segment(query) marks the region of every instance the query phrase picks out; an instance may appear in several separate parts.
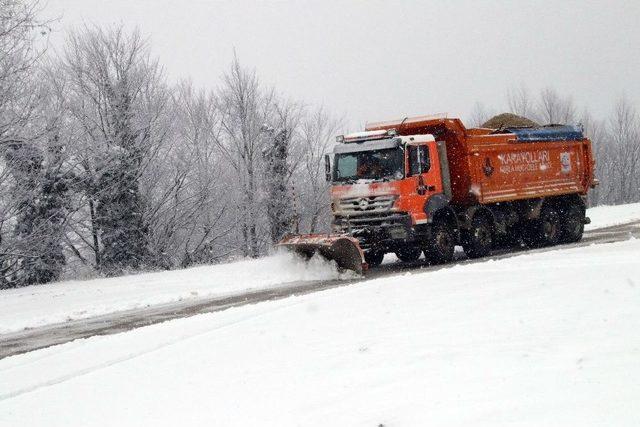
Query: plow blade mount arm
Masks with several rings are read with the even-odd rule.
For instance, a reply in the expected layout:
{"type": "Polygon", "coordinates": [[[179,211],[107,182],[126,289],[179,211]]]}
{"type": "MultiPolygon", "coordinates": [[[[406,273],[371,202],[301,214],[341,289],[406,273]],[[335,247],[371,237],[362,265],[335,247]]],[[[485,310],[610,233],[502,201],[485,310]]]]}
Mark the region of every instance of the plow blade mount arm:
{"type": "Polygon", "coordinates": [[[286,248],[308,259],[316,253],[329,260],[334,260],[340,269],[351,270],[359,274],[363,274],[367,267],[367,265],[364,260],[364,254],[359,245],[358,240],[352,237],[343,235],[313,234],[305,235],[293,235],[287,236],[277,244],[277,246],[286,248]]]}

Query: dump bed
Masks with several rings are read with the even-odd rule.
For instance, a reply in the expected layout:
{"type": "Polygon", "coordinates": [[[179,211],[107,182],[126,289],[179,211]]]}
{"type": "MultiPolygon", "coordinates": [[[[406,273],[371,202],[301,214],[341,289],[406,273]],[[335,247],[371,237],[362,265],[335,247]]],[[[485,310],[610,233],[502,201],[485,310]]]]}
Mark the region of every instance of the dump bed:
{"type": "MultiPolygon", "coordinates": [[[[469,178],[466,191],[480,203],[491,203],[575,193],[586,194],[593,180],[593,163],[589,141],[577,129],[542,129],[538,134],[531,130],[497,135],[473,136],[466,139],[466,151],[463,162],[451,162],[455,164],[468,163],[462,167],[467,170],[469,178]]],[[[465,200],[464,187],[457,186],[458,194],[454,194],[454,199],[465,200]]],[[[452,169],[452,176],[461,173],[461,169],[452,169]]]]}
{"type": "Polygon", "coordinates": [[[491,129],[466,129],[459,119],[418,117],[400,121],[369,124],[366,130],[395,129],[402,135],[423,134],[432,134],[437,141],[445,141],[452,193],[452,201],[459,204],[492,203],[576,193],[585,195],[594,182],[594,164],[590,142],[576,126],[551,126],[532,128],[503,129],[498,132],[491,129]]]}

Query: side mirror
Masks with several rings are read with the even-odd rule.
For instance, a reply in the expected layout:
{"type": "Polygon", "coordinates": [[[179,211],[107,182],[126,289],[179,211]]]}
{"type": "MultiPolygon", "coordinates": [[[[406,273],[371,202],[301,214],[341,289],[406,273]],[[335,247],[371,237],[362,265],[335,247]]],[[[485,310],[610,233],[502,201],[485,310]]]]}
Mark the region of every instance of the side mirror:
{"type": "Polygon", "coordinates": [[[325,162],[325,178],[327,182],[330,182],[332,180],[331,167],[330,160],[330,156],[329,154],[325,154],[324,158],[325,162]]]}

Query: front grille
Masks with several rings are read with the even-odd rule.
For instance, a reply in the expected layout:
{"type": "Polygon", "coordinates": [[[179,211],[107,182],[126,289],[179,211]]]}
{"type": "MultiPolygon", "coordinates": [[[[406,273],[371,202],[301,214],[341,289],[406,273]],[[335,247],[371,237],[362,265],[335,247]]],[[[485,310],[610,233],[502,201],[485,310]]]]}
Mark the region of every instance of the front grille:
{"type": "Polygon", "coordinates": [[[340,199],[336,205],[336,214],[342,216],[358,216],[382,213],[391,211],[397,196],[389,195],[385,195],[383,196],[359,197],[340,199]]]}
{"type": "Polygon", "coordinates": [[[346,233],[358,239],[362,249],[366,250],[372,246],[389,239],[408,238],[412,235],[410,230],[411,222],[409,215],[405,213],[397,212],[388,212],[386,213],[370,214],[357,216],[345,217],[335,216],[333,224],[333,231],[339,233],[346,233]]]}
{"type": "Polygon", "coordinates": [[[333,223],[334,232],[348,233],[357,237],[362,233],[376,229],[382,229],[400,225],[403,226],[410,226],[410,217],[405,213],[400,213],[390,212],[388,213],[367,215],[352,217],[344,217],[336,216],[333,223]]]}

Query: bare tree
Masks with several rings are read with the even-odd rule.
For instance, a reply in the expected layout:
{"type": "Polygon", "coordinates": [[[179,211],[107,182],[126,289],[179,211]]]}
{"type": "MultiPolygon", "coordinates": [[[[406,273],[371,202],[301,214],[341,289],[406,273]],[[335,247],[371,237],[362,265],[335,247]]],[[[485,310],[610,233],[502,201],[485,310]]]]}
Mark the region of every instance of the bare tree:
{"type": "Polygon", "coordinates": [[[259,188],[260,164],[264,139],[262,133],[263,125],[268,124],[273,102],[273,92],[263,90],[254,71],[247,70],[240,65],[238,58],[234,57],[231,67],[223,77],[223,85],[219,92],[218,103],[221,116],[221,134],[216,143],[225,161],[233,171],[237,186],[235,202],[242,244],[242,251],[245,256],[257,257],[260,252],[259,220],[261,216],[258,204],[259,200],[259,188]]]}
{"type": "Polygon", "coordinates": [[[149,223],[152,230],[152,245],[156,257],[162,260],[163,267],[187,266],[195,263],[214,262],[233,251],[228,236],[234,225],[230,216],[228,189],[232,177],[227,174],[216,144],[220,131],[219,114],[214,94],[203,91],[195,91],[190,82],[181,82],[172,95],[173,108],[171,115],[173,123],[171,141],[154,170],[153,174],[149,176],[147,189],[152,196],[153,209],[149,217],[149,223]]]}
{"type": "Polygon", "coordinates": [[[624,96],[616,104],[614,112],[609,121],[609,132],[611,140],[611,157],[609,175],[614,194],[611,201],[616,204],[640,201],[640,127],[639,118],[636,110],[624,96]]]}
{"type": "Polygon", "coordinates": [[[93,27],[69,35],[67,48],[60,64],[67,78],[65,95],[69,111],[69,117],[79,134],[74,149],[78,167],[78,176],[83,177],[91,234],[85,241],[91,244],[97,266],[109,274],[128,268],[137,268],[150,263],[148,243],[149,229],[145,219],[150,205],[141,186],[143,177],[161,151],[167,132],[165,115],[169,98],[157,60],[151,59],[148,47],[138,31],[128,32],[121,26],[105,29],[93,27]]]}
{"type": "Polygon", "coordinates": [[[529,91],[525,85],[521,84],[520,86],[507,89],[507,100],[509,111],[522,117],[529,118],[534,114],[534,109],[535,107],[533,99],[529,91]]]}
{"type": "Polygon", "coordinates": [[[551,124],[563,124],[570,123],[575,121],[576,113],[575,107],[571,97],[561,97],[556,90],[549,88],[545,88],[540,93],[539,101],[535,116],[540,123],[551,124]]]}
{"type": "Polygon", "coordinates": [[[330,185],[325,179],[324,156],[330,152],[335,142],[335,136],[342,125],[342,121],[331,118],[322,107],[313,111],[305,117],[301,124],[300,136],[300,142],[302,163],[297,171],[296,190],[296,195],[299,199],[298,205],[300,209],[305,230],[311,233],[317,232],[322,229],[328,231],[330,214],[329,189],[330,185]]]}
{"type": "Polygon", "coordinates": [[[480,127],[488,120],[495,115],[495,112],[487,109],[484,104],[480,103],[481,102],[476,102],[470,114],[469,119],[469,125],[473,127],[480,127]]]}
{"type": "Polygon", "coordinates": [[[268,226],[269,243],[277,243],[286,234],[297,228],[299,217],[296,207],[293,202],[291,180],[292,174],[297,168],[302,158],[299,151],[299,125],[304,110],[301,104],[284,100],[274,100],[270,124],[264,126],[262,130],[265,135],[265,142],[263,148],[263,172],[264,176],[263,185],[264,202],[266,206],[266,214],[268,226]]]}
{"type": "Polygon", "coordinates": [[[596,161],[596,176],[601,180],[602,184],[591,191],[588,202],[590,206],[602,204],[607,198],[606,192],[608,192],[608,179],[604,179],[610,169],[611,165],[610,152],[609,147],[610,139],[607,132],[605,120],[596,119],[586,110],[580,115],[580,122],[583,127],[585,135],[592,141],[593,154],[596,161]]]}
{"type": "Polygon", "coordinates": [[[36,0],[0,0],[0,145],[4,144],[23,138],[23,132],[37,103],[38,91],[34,91],[33,76],[36,64],[43,52],[36,49],[34,43],[37,36],[48,34],[47,23],[37,19],[41,8],[40,1],[36,0]]]}
{"type": "Polygon", "coordinates": [[[47,23],[39,20],[38,15],[41,8],[40,2],[36,0],[0,0],[0,159],[0,208],[0,287],[6,286],[8,278],[29,254],[23,252],[30,247],[23,243],[18,249],[19,240],[25,243],[25,238],[16,237],[15,228],[18,220],[26,208],[25,201],[29,191],[20,192],[18,188],[20,184],[17,177],[21,176],[21,167],[27,165],[29,156],[34,160],[33,165],[37,165],[39,157],[36,142],[42,130],[32,124],[35,110],[38,106],[41,93],[36,82],[35,75],[37,64],[43,51],[35,48],[36,37],[48,34],[47,23]]]}

